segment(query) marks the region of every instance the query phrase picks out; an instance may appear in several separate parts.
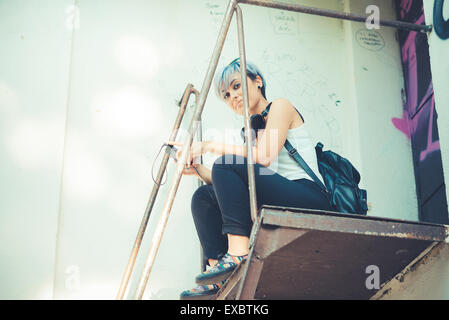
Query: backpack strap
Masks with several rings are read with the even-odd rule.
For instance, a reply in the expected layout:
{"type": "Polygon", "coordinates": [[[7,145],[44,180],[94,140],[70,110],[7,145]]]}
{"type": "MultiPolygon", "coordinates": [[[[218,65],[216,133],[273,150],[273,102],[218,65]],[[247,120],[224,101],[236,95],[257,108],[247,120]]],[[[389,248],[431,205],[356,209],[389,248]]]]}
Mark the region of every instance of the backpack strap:
{"type": "Polygon", "coordinates": [[[321,181],[307,164],[301,156],[288,140],[286,140],[284,146],[288,151],[289,155],[302,167],[305,171],[320,187],[324,193],[327,193],[327,189],[321,181]]]}

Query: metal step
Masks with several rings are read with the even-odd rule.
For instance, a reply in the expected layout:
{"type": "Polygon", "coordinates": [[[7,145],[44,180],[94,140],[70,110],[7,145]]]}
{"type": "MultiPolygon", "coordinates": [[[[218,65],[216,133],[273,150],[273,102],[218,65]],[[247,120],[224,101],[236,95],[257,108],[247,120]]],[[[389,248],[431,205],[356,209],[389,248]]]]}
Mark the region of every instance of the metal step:
{"type": "Polygon", "coordinates": [[[448,227],[443,225],[367,216],[363,216],[305,209],[267,206],[263,206],[259,212],[258,224],[253,228],[253,243],[247,261],[237,268],[216,296],[215,299],[355,299],[369,299],[386,283],[392,279],[429,247],[446,240],[448,233],[448,227]],[[370,281],[375,274],[370,272],[377,267],[380,286],[374,287],[370,281]]]}

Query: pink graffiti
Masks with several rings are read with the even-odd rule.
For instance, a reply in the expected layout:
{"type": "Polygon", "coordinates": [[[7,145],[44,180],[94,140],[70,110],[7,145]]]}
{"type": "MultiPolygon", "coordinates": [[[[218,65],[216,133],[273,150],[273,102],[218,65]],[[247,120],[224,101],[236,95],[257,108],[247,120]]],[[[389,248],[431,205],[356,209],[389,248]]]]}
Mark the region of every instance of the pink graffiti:
{"type": "MultiPolygon", "coordinates": [[[[407,110],[403,110],[402,118],[392,118],[392,122],[395,127],[406,135],[409,140],[412,134],[416,132],[418,121],[420,114],[419,114],[410,121],[407,110]]],[[[420,104],[417,109],[420,109],[430,98],[433,94],[433,86],[432,82],[431,82],[426,93],[422,99],[420,104]]]]}
{"type": "MultiPolygon", "coordinates": [[[[422,105],[429,103],[427,102],[431,97],[431,101],[428,130],[427,145],[425,150],[421,151],[420,156],[420,161],[422,161],[431,153],[435,151],[440,150],[440,145],[439,140],[432,141],[433,117],[434,112],[435,108],[435,103],[433,95],[433,86],[431,82],[425,95],[421,101],[418,109],[422,107],[424,108],[426,107],[422,105]]],[[[412,134],[416,132],[418,124],[419,119],[422,113],[418,113],[412,120],[409,119],[407,110],[403,110],[402,118],[392,118],[393,125],[407,136],[408,139],[410,139],[412,134]]]]}
{"type": "MultiPolygon", "coordinates": [[[[402,61],[407,62],[408,66],[407,87],[407,101],[409,113],[412,114],[414,110],[411,108],[417,107],[418,99],[418,77],[417,68],[416,45],[415,39],[416,41],[417,32],[409,32],[409,35],[402,48],[402,61]]],[[[422,14],[420,18],[415,22],[420,25],[424,20],[424,14],[422,14]]]]}
{"type": "Polygon", "coordinates": [[[413,1],[414,0],[402,0],[400,4],[400,13],[401,19],[408,13],[411,8],[413,1]]]}
{"type": "Polygon", "coordinates": [[[420,156],[420,161],[422,161],[431,153],[435,151],[440,150],[440,145],[439,140],[433,141],[432,140],[433,119],[434,110],[435,108],[435,104],[434,97],[432,97],[431,107],[430,112],[429,120],[428,133],[427,146],[425,150],[421,151],[420,156]]]}
{"type": "Polygon", "coordinates": [[[408,112],[404,110],[403,109],[403,113],[402,118],[392,118],[392,122],[395,127],[406,135],[409,140],[411,138],[411,134],[409,125],[408,112]]]}
{"type": "MultiPolygon", "coordinates": [[[[409,118],[409,114],[413,115],[416,111],[423,107],[431,97],[431,101],[428,130],[427,144],[426,149],[420,152],[420,161],[424,161],[429,154],[440,149],[440,144],[438,140],[432,142],[433,122],[433,117],[435,106],[433,94],[433,87],[432,82],[430,83],[426,93],[418,105],[418,76],[417,65],[416,42],[417,32],[409,32],[408,36],[402,47],[402,62],[407,65],[408,74],[406,75],[407,97],[407,103],[404,107],[402,118],[392,118],[392,122],[396,129],[402,132],[410,139],[412,134],[415,134],[421,114],[426,114],[419,112],[411,121],[409,118]]],[[[402,18],[408,13],[412,5],[412,0],[402,0],[400,4],[400,14],[402,18]]],[[[420,24],[425,23],[424,13],[422,13],[415,23],[420,24]]]]}

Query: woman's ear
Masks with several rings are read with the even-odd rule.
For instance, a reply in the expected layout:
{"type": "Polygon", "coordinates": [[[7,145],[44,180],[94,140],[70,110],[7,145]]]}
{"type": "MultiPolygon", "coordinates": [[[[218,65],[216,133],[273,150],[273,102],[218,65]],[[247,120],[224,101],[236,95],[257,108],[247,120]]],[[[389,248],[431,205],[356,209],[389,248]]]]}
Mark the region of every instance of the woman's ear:
{"type": "Polygon", "coordinates": [[[256,76],[256,79],[255,80],[258,87],[260,90],[263,86],[263,82],[260,76],[256,76]]]}

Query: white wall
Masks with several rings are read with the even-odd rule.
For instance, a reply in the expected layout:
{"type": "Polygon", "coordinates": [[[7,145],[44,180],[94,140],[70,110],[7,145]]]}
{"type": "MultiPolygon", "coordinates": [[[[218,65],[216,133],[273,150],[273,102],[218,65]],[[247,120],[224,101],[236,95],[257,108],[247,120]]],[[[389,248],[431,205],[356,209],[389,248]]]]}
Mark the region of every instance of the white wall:
{"type": "Polygon", "coordinates": [[[71,41],[71,31],[66,27],[67,19],[66,9],[71,5],[72,1],[0,1],[0,38],[2,43],[0,53],[0,177],[1,202],[0,207],[0,284],[0,299],[40,298],[52,298],[54,271],[56,238],[66,115],[71,41]]]}
{"type": "MultiPolygon", "coordinates": [[[[347,36],[348,54],[352,54],[353,59],[352,72],[348,76],[347,80],[353,83],[353,91],[355,102],[354,115],[350,122],[358,122],[359,139],[359,150],[361,159],[362,183],[368,190],[368,202],[371,202],[373,207],[369,215],[418,221],[418,213],[415,182],[410,141],[405,134],[395,128],[392,122],[393,118],[402,118],[402,111],[401,90],[404,86],[399,44],[396,38],[396,29],[382,26],[378,29],[367,30],[363,24],[347,22],[345,24],[351,37],[347,36]]],[[[379,6],[381,19],[396,20],[396,16],[393,1],[383,0],[381,1],[351,1],[347,4],[351,12],[363,15],[368,5],[379,6]]]]}
{"type": "MultiPolygon", "coordinates": [[[[2,144],[1,159],[5,177],[0,183],[4,195],[1,204],[1,262],[0,298],[114,299],[123,272],[152,188],[151,166],[161,145],[168,137],[178,109],[175,104],[190,81],[200,90],[227,2],[223,0],[195,1],[100,1],[34,2],[0,1],[0,39],[8,46],[0,52],[5,58],[0,60],[0,95],[2,144]]],[[[373,203],[372,215],[417,220],[410,146],[405,137],[394,129],[390,118],[401,116],[400,91],[403,76],[399,64],[399,50],[392,31],[383,28],[379,31],[385,41],[384,51],[375,52],[359,47],[354,36],[363,24],[242,5],[248,58],[259,66],[266,78],[268,100],[286,96],[299,109],[311,126],[311,136],[317,141],[349,158],[362,174],[362,186],[368,189],[369,202],[373,203]],[[393,175],[396,179],[386,186],[383,180],[393,175]]],[[[145,298],[160,299],[177,299],[179,292],[194,285],[194,277],[200,270],[199,245],[190,214],[190,198],[197,185],[193,178],[183,177],[158,256],[149,281],[145,298]]],[[[204,127],[203,139],[224,139],[223,131],[230,128],[240,129],[243,121],[217,99],[211,90],[203,114],[204,127]]],[[[131,289],[135,288],[148,247],[170,183],[170,179],[160,190],[131,283],[131,289]]],[[[347,9],[363,11],[363,5],[352,1],[298,1],[298,3],[340,11],[347,9]]],[[[219,65],[227,64],[238,55],[236,28],[234,20],[219,65]]],[[[381,1],[387,12],[393,12],[389,1],[381,1]]],[[[168,177],[173,177],[173,164],[168,169],[168,177]]],[[[211,165],[214,157],[206,157],[206,164],[211,165]]],[[[187,128],[190,110],[182,127],[187,128]]]]}

